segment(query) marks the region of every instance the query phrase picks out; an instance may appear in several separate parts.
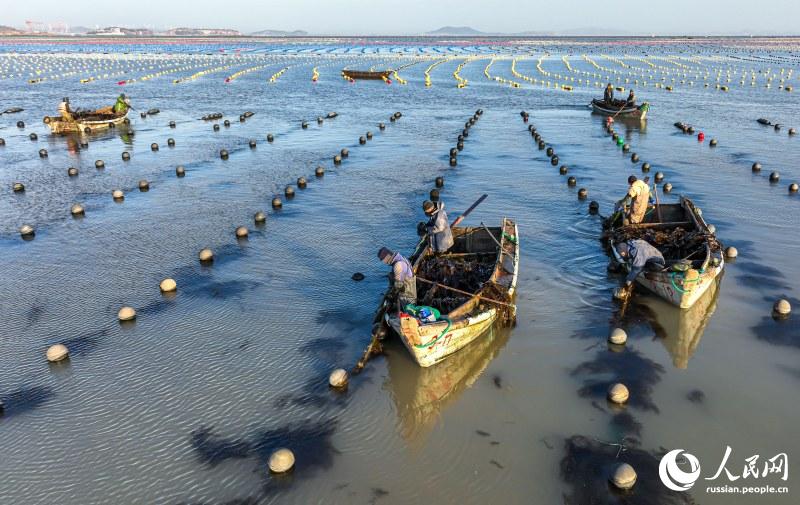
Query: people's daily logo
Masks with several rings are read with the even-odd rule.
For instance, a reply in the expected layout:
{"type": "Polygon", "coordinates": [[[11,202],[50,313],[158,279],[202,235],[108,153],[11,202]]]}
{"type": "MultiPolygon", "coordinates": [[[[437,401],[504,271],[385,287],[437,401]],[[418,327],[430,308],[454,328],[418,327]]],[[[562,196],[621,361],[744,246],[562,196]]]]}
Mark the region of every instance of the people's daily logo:
{"type": "Polygon", "coordinates": [[[701,467],[698,459],[693,455],[681,449],[676,449],[667,453],[661,460],[659,467],[659,475],[664,485],[668,488],[674,491],[686,491],[691,488],[700,476],[701,467]],[[677,459],[681,454],[688,463],[689,468],[686,472],[679,467],[677,459]]]}

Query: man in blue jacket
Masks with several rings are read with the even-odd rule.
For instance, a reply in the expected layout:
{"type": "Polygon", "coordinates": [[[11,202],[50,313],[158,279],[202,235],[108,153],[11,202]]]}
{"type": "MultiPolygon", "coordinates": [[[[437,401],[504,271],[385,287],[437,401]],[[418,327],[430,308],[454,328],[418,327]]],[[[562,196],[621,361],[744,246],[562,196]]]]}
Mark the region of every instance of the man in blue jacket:
{"type": "Polygon", "coordinates": [[[665,267],[665,261],[663,256],[660,251],[644,240],[638,239],[633,239],[616,245],[617,254],[630,266],[630,271],[626,278],[625,285],[626,290],[630,290],[634,280],[645,268],[662,269],[665,267]]]}

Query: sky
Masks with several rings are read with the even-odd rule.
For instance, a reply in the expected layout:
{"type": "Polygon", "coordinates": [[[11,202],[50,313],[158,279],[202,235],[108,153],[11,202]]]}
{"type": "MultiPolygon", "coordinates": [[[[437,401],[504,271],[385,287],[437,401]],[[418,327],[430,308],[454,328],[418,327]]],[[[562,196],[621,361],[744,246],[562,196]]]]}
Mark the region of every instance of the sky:
{"type": "Polygon", "coordinates": [[[245,33],[266,29],[285,30],[304,30],[314,34],[349,35],[416,35],[445,26],[468,26],[484,32],[515,33],[529,31],[573,34],[591,30],[607,33],[659,35],[778,34],[794,35],[800,33],[800,0],[639,0],[548,0],[209,0],[0,0],[0,24],[22,28],[26,19],[48,23],[64,22],[72,26],[115,26],[165,28],[181,26],[237,29],[245,33]]]}

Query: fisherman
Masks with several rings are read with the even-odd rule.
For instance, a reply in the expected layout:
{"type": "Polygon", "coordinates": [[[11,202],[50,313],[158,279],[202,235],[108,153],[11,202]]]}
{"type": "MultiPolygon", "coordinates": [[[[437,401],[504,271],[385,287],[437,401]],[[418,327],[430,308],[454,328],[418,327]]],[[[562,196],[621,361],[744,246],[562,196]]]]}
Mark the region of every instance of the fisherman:
{"type": "Polygon", "coordinates": [[[631,239],[616,245],[616,250],[620,257],[631,267],[625,281],[625,289],[626,293],[630,291],[634,280],[646,268],[652,271],[663,270],[666,264],[663,256],[661,252],[645,240],[637,239],[631,239]]]}
{"type": "Polygon", "coordinates": [[[386,264],[392,266],[392,273],[389,277],[392,291],[397,294],[397,298],[401,309],[408,304],[415,304],[417,299],[416,286],[416,279],[411,265],[409,261],[401,255],[392,251],[383,246],[378,252],[378,258],[386,264]]]}
{"type": "Polygon", "coordinates": [[[107,114],[122,115],[126,114],[130,105],[130,101],[123,92],[117,99],[114,105],[99,109],[94,113],[101,114],[107,114]]]}
{"type": "Polygon", "coordinates": [[[423,210],[429,220],[425,227],[428,237],[431,250],[436,254],[440,254],[445,252],[452,247],[454,242],[447,215],[444,209],[444,203],[440,201],[436,203],[426,200],[423,204],[423,210]]]}
{"type": "Polygon", "coordinates": [[[69,98],[65,97],[59,105],[58,110],[61,116],[64,121],[73,121],[73,117],[72,112],[69,105],[69,98]]]}
{"type": "Polygon", "coordinates": [[[604,102],[609,105],[614,105],[614,91],[613,87],[611,83],[608,83],[604,93],[604,102]]]}
{"type": "Polygon", "coordinates": [[[626,105],[630,107],[635,106],[635,100],[636,102],[635,95],[633,89],[630,89],[629,94],[626,101],[626,105]]]}
{"type": "Polygon", "coordinates": [[[632,175],[628,178],[629,188],[625,197],[618,202],[617,206],[625,209],[624,218],[627,224],[638,224],[643,221],[646,213],[649,202],[650,189],[646,181],[638,180],[636,176],[632,175]]]}

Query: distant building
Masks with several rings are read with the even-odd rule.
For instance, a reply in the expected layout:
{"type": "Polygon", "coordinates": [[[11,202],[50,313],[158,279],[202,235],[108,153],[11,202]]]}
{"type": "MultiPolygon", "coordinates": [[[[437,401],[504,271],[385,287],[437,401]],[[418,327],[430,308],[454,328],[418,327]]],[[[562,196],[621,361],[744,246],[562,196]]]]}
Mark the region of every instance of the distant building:
{"type": "Polygon", "coordinates": [[[88,31],[86,35],[107,36],[152,36],[154,31],[144,28],[135,28],[113,27],[106,27],[100,29],[88,31]]]}
{"type": "Polygon", "coordinates": [[[192,28],[184,27],[170,29],[165,31],[163,35],[176,36],[239,36],[241,35],[240,31],[229,29],[192,28]]]}
{"type": "Polygon", "coordinates": [[[19,35],[23,33],[23,32],[19,30],[12,27],[0,25],[0,36],[15,35],[19,35]]]}

